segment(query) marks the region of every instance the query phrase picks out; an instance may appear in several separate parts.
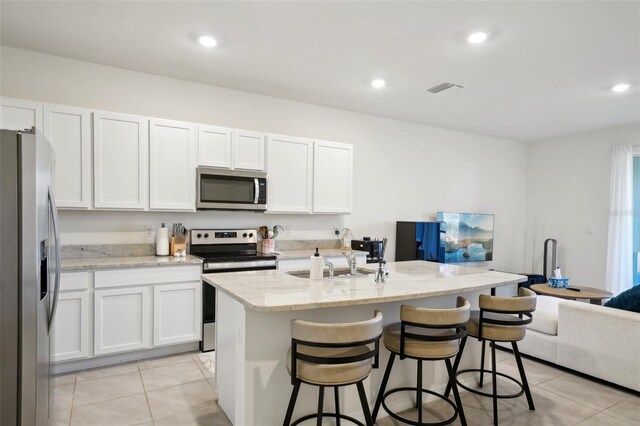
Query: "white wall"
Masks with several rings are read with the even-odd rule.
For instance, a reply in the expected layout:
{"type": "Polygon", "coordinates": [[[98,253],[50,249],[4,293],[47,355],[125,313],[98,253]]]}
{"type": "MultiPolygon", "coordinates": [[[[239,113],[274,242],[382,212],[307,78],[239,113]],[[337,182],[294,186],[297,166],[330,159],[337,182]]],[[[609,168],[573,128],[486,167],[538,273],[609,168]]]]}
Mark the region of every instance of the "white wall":
{"type": "Polygon", "coordinates": [[[570,277],[570,284],[603,288],[606,264],[607,235],[610,183],[611,146],[640,144],[640,125],[635,124],[558,138],[531,144],[528,151],[527,182],[527,268],[542,273],[543,243],[546,238],[556,238],[559,244],[559,263],[565,276],[570,277]]]}
{"type": "Polygon", "coordinates": [[[271,225],[276,223],[293,226],[292,238],[331,237],[334,225],[352,227],[355,236],[390,237],[389,257],[394,258],[395,220],[434,220],[436,211],[455,211],[495,213],[494,267],[518,272],[524,266],[525,188],[526,145],[519,142],[465,133],[297,102],[93,64],[2,46],[1,93],[6,96],[181,120],[354,143],[354,206],[352,216],[284,216],[221,212],[200,212],[188,214],[95,212],[63,212],[61,220],[66,243],[87,242],[116,242],[127,238],[114,232],[141,232],[144,224],[181,221],[188,227],[225,227],[271,225]],[[96,231],[106,233],[98,236],[89,233],[96,231]]]}

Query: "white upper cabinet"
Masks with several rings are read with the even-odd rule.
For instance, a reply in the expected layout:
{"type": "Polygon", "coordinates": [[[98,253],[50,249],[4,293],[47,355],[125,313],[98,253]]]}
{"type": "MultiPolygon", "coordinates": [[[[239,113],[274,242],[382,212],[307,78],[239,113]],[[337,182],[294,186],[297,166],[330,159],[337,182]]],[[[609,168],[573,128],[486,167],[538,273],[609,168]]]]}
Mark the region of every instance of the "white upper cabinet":
{"type": "Polygon", "coordinates": [[[42,131],[43,125],[43,114],[42,103],[34,102],[25,100],[2,97],[1,99],[0,120],[0,128],[12,130],[25,130],[35,126],[38,130],[42,131]]]}
{"type": "Polygon", "coordinates": [[[265,134],[235,129],[232,131],[233,137],[234,152],[233,159],[233,168],[247,170],[264,171],[264,157],[265,150],[264,146],[265,134]]]}
{"type": "Polygon", "coordinates": [[[94,154],[94,207],[99,208],[122,209],[135,209],[142,210],[146,208],[148,192],[148,151],[149,147],[148,128],[148,119],[131,115],[103,112],[93,112],[94,154]]]}
{"type": "Polygon", "coordinates": [[[265,135],[257,132],[204,125],[198,125],[198,165],[231,169],[263,171],[265,167],[265,135]]]}
{"type": "Polygon", "coordinates": [[[268,174],[267,194],[268,198],[268,212],[298,212],[311,213],[313,166],[313,141],[306,139],[287,136],[269,135],[267,145],[268,154],[267,158],[268,174]]]}
{"type": "Polygon", "coordinates": [[[61,208],[78,208],[87,209],[91,207],[91,136],[90,111],[85,109],[66,106],[44,104],[44,134],[54,147],[55,157],[54,190],[57,206],[61,208]]]}
{"type": "Polygon", "coordinates": [[[353,158],[353,146],[349,144],[321,141],[314,141],[314,150],[313,213],[350,213],[352,206],[352,180],[353,158]]]}
{"type": "Polygon", "coordinates": [[[196,124],[168,120],[150,119],[150,209],[164,210],[195,211],[195,194],[196,182],[195,178],[197,141],[196,124]]]}
{"type": "Polygon", "coordinates": [[[198,164],[202,166],[219,167],[228,169],[232,167],[232,143],[231,130],[227,128],[204,125],[198,125],[198,164]]]}

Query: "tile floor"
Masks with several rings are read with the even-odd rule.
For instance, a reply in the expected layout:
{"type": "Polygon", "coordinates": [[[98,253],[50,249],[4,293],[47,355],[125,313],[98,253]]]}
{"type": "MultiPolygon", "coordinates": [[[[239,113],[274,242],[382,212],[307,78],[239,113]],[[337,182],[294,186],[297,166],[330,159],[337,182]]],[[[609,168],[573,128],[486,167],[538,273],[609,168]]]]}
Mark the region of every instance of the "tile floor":
{"type": "MultiPolygon", "coordinates": [[[[218,406],[213,380],[215,370],[212,356],[208,354],[189,353],[179,355],[69,374],[55,377],[55,398],[52,425],[96,426],[153,425],[179,426],[202,425],[218,426],[231,424],[218,406]]],[[[524,397],[499,402],[499,425],[540,425],[621,426],[640,425],[640,396],[588,380],[525,358],[524,362],[537,411],[529,411],[524,397]]],[[[492,425],[492,404],[490,399],[463,392],[462,397],[468,425],[492,425]]],[[[450,415],[450,407],[441,402],[431,402],[424,405],[424,421],[442,420],[450,415]]],[[[497,351],[498,371],[517,376],[517,369],[512,354],[497,351]]],[[[378,419],[377,425],[384,426],[402,425],[389,417],[378,419]]],[[[513,389],[510,383],[499,379],[499,390],[507,392],[513,389]]],[[[402,414],[410,418],[416,416],[416,409],[402,414]]],[[[490,376],[485,385],[491,386],[490,376]]],[[[332,420],[327,420],[327,424],[334,424],[332,420]]]]}

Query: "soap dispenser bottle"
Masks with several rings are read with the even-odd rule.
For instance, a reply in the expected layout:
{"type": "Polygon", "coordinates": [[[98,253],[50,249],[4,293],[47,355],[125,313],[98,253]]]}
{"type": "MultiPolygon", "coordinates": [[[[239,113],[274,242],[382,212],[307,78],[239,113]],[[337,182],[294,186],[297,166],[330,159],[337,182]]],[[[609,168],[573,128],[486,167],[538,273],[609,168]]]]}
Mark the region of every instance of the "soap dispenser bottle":
{"type": "Polygon", "coordinates": [[[325,260],[319,253],[319,249],[316,247],[314,255],[310,257],[310,278],[316,280],[321,280],[323,277],[323,271],[325,264],[325,260]]]}

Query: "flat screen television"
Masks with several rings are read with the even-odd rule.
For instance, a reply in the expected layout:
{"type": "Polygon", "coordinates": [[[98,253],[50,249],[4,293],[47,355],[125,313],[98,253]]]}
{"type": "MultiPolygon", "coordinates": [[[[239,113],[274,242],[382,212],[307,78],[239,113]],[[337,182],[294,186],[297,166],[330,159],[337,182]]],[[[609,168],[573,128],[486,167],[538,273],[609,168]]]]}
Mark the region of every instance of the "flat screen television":
{"type": "Polygon", "coordinates": [[[494,222],[494,214],[463,213],[437,212],[437,221],[445,223],[445,263],[470,262],[484,262],[493,260],[494,222]]]}

